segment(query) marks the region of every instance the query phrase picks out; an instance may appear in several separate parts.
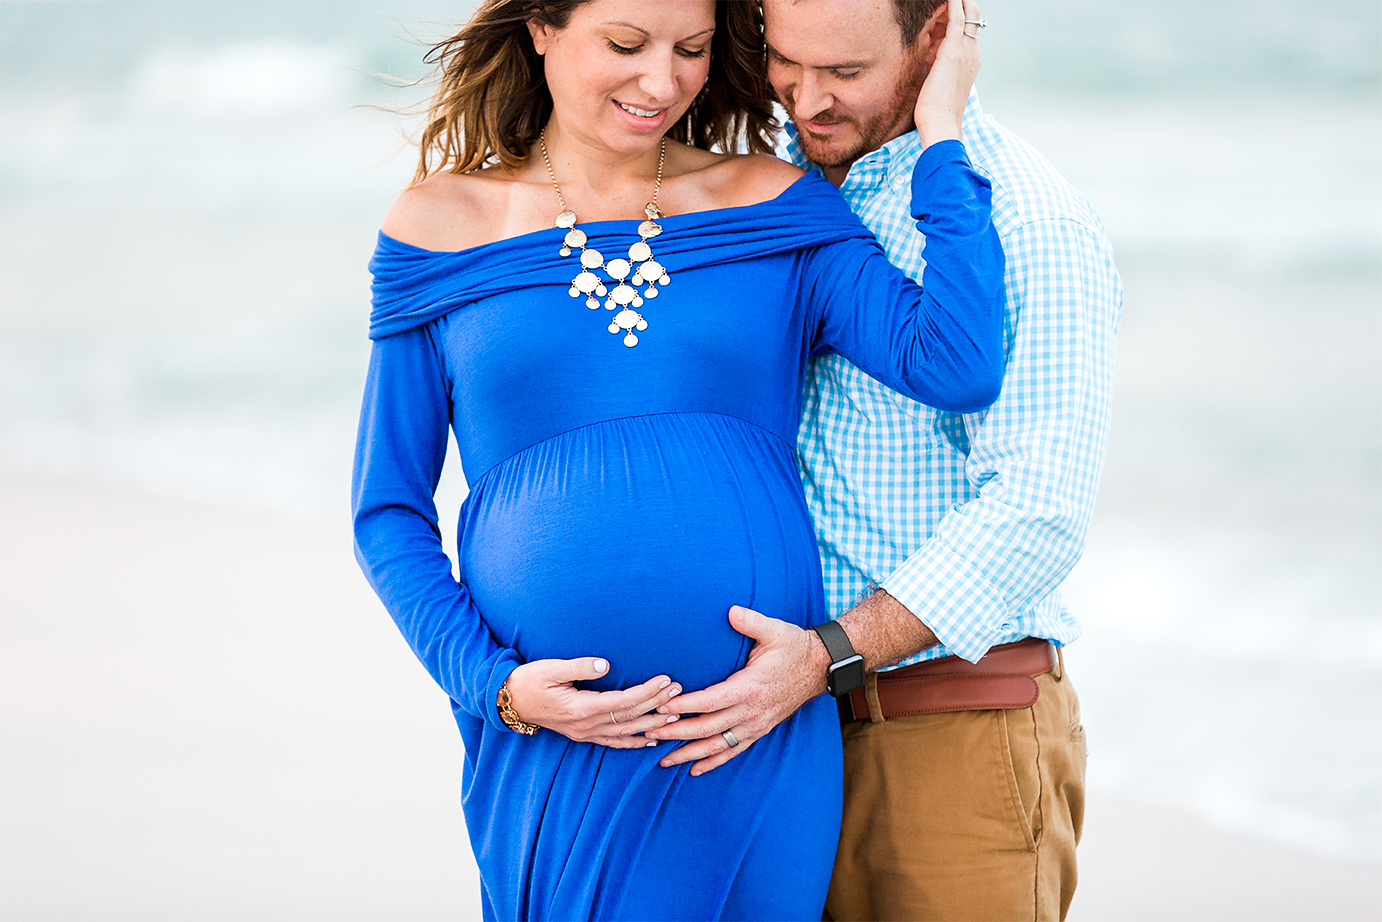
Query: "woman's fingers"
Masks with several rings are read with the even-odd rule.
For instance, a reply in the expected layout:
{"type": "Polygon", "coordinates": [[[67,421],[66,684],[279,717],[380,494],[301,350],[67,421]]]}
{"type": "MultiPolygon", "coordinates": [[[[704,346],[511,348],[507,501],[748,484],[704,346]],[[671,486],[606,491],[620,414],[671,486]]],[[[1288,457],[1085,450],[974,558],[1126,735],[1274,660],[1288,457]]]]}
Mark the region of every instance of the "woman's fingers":
{"type": "Polygon", "coordinates": [[[631,717],[644,713],[647,709],[639,709],[644,702],[655,699],[666,694],[674,684],[669,676],[661,675],[639,685],[615,691],[600,693],[600,705],[603,710],[613,711],[621,720],[625,714],[631,717]]]}
{"type": "Polygon", "coordinates": [[[574,717],[588,719],[590,727],[596,727],[603,723],[621,723],[635,718],[665,704],[682,692],[682,687],[666,676],[660,676],[632,688],[608,692],[574,691],[570,700],[574,717]]]}
{"type": "Polygon", "coordinates": [[[947,4],[947,38],[952,38],[959,32],[963,32],[963,23],[967,17],[967,4],[962,1],[957,3],[953,0],[947,4]]]}
{"type": "Polygon", "coordinates": [[[610,708],[613,715],[621,722],[630,721],[666,704],[682,692],[681,686],[664,676],[637,687],[620,692],[621,698],[619,706],[610,708]]]}
{"type": "Polygon", "coordinates": [[[950,77],[956,84],[956,90],[961,91],[966,99],[977,72],[980,61],[978,40],[980,27],[976,23],[980,22],[979,7],[973,0],[948,3],[949,17],[943,52],[956,70],[950,77]]]}
{"type": "Polygon", "coordinates": [[[551,677],[556,680],[553,684],[595,680],[606,674],[609,668],[608,660],[597,657],[582,657],[570,660],[546,660],[537,662],[549,664],[553,673],[551,677]]]}
{"type": "Polygon", "coordinates": [[[666,726],[669,721],[667,715],[655,712],[682,692],[682,686],[665,675],[655,677],[639,685],[615,691],[601,692],[578,689],[574,683],[600,678],[609,672],[609,662],[596,656],[567,660],[534,660],[517,668],[510,677],[510,688],[514,707],[521,718],[577,741],[590,742],[617,748],[636,748],[654,744],[641,736],[648,730],[666,726]]]}
{"type": "Polygon", "coordinates": [[[600,693],[584,706],[599,708],[590,714],[588,722],[582,729],[588,734],[583,739],[600,742],[607,738],[620,738],[642,733],[651,728],[665,726],[667,722],[666,715],[654,713],[682,691],[682,687],[665,676],[640,686],[620,692],[600,693]],[[651,691],[653,697],[644,697],[651,691]],[[644,717],[653,711],[651,718],[644,717]]]}
{"type": "Polygon", "coordinates": [[[978,23],[981,19],[979,6],[975,0],[961,0],[961,2],[953,2],[948,4],[947,15],[947,38],[965,36],[971,38],[977,37],[977,28],[967,27],[966,22],[978,23]]]}
{"type": "Polygon", "coordinates": [[[637,717],[621,723],[607,725],[601,728],[603,732],[598,736],[591,739],[595,742],[602,742],[606,740],[636,738],[635,742],[639,747],[657,744],[644,736],[648,731],[666,727],[670,721],[674,722],[679,718],[653,713],[637,717]]]}
{"type": "Polygon", "coordinates": [[[977,0],[961,0],[958,16],[952,15],[951,22],[958,20],[961,32],[971,37],[977,36],[978,32],[977,28],[966,28],[966,22],[977,23],[981,21],[981,12],[977,0]]]}
{"type": "Polygon", "coordinates": [[[514,673],[521,675],[525,683],[539,683],[549,686],[569,685],[576,682],[597,680],[609,671],[609,663],[606,659],[598,657],[581,657],[574,659],[543,659],[530,661],[518,667],[514,673]]]}
{"type": "MultiPolygon", "coordinates": [[[[646,729],[645,723],[639,723],[637,731],[626,729],[630,723],[664,705],[682,692],[682,686],[663,674],[631,688],[605,692],[599,692],[576,689],[568,683],[554,689],[562,705],[562,721],[547,726],[575,740],[602,743],[608,740],[622,739],[646,729]]],[[[659,723],[665,723],[665,716],[659,723]]]]}

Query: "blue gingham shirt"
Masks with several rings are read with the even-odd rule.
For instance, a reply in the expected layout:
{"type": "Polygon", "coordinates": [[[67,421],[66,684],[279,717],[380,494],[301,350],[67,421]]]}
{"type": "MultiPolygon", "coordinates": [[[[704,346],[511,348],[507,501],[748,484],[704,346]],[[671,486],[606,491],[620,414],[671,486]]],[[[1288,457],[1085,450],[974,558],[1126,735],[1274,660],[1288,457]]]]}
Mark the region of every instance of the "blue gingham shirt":
{"type": "MultiPolygon", "coordinates": [[[[835,618],[880,586],[921,619],[941,641],[896,666],[953,654],[975,662],[993,646],[1036,636],[1064,645],[1079,637],[1080,625],[1061,603],[1058,587],[1081,554],[1106,449],[1116,334],[1123,292],[1102,225],[1090,204],[1033,148],[985,115],[974,92],[964,114],[964,140],[973,165],[993,183],[993,221],[1006,255],[1006,373],[1000,398],[987,412],[965,415],[942,412],[910,400],[883,386],[836,354],[818,358],[807,372],[798,455],[820,548],[829,610],[835,618]]],[[[893,263],[920,280],[925,245],[909,212],[909,180],[922,146],[914,130],[853,163],[840,192],[882,244],[893,263]]],[[[810,169],[790,128],[784,152],[792,162],[810,169]]]]}

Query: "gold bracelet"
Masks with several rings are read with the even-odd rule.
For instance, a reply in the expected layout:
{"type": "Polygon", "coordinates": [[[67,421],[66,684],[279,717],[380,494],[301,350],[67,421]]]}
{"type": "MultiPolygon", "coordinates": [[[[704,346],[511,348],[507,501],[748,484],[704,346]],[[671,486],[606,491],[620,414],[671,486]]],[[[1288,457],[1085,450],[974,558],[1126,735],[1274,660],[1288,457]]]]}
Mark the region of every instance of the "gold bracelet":
{"type": "Polygon", "coordinates": [[[526,735],[534,735],[539,729],[537,725],[523,721],[513,707],[511,694],[507,679],[499,689],[496,702],[501,719],[506,726],[516,732],[526,735]]]}

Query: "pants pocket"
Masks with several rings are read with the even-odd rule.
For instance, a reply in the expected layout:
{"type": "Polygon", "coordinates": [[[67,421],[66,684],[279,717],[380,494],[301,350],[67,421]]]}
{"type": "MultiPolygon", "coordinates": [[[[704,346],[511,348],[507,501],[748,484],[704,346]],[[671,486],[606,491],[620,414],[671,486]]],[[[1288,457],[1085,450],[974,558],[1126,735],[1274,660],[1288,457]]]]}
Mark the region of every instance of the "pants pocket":
{"type": "Polygon", "coordinates": [[[1000,740],[1000,750],[1008,784],[1014,822],[1022,832],[1028,850],[1035,851],[1042,833],[1040,808],[1041,782],[1038,766],[1039,749],[1034,716],[1031,708],[996,711],[1000,740]]]}

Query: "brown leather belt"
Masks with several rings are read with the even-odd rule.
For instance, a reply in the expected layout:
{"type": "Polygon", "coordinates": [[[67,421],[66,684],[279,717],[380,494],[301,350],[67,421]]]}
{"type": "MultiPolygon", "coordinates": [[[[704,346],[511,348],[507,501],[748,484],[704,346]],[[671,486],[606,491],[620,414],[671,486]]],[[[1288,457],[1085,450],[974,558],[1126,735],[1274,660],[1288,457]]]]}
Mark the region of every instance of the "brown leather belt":
{"type": "Polygon", "coordinates": [[[856,689],[839,700],[842,721],[875,720],[869,701],[875,697],[883,718],[971,710],[1027,708],[1036,702],[1039,694],[1036,677],[1057,669],[1058,657],[1056,647],[1048,640],[1029,638],[1019,642],[993,647],[977,664],[951,656],[869,676],[864,688],[856,689]],[[872,693],[876,681],[876,696],[872,693]]]}

